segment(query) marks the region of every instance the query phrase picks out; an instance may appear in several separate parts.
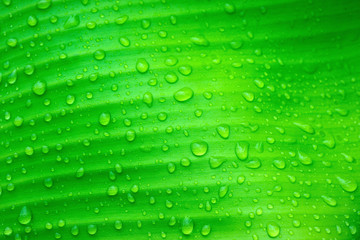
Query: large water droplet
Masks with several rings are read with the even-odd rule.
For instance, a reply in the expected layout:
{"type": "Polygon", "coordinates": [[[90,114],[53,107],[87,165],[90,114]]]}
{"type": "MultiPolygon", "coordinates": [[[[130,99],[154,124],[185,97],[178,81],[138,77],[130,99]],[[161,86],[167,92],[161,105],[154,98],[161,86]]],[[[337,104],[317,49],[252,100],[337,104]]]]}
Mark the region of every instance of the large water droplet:
{"type": "Polygon", "coordinates": [[[188,100],[192,98],[193,96],[193,90],[187,87],[185,87],[175,92],[174,95],[175,100],[180,101],[178,102],[183,102],[188,100]]]}
{"type": "Polygon", "coordinates": [[[67,29],[73,28],[79,25],[80,23],[80,19],[78,15],[70,15],[67,19],[64,24],[64,28],[67,29]]]}
{"type": "Polygon", "coordinates": [[[236,145],[235,150],[236,156],[237,156],[239,160],[246,160],[248,157],[249,148],[249,144],[246,142],[238,142],[236,145]]]}
{"type": "Polygon", "coordinates": [[[300,122],[294,122],[292,123],[300,129],[307,133],[312,134],[316,133],[315,132],[314,128],[310,125],[306,123],[300,122]]]}
{"type": "Polygon", "coordinates": [[[208,144],[204,141],[200,140],[196,140],[191,143],[191,149],[192,153],[196,156],[202,156],[206,154],[208,149],[208,144]]]}
{"type": "Polygon", "coordinates": [[[332,207],[335,207],[337,205],[337,201],[334,199],[328,196],[324,195],[321,196],[321,197],[326,204],[332,207]]]}
{"type": "Polygon", "coordinates": [[[141,73],[145,73],[147,72],[149,68],[149,63],[143,58],[139,58],[141,59],[138,59],[136,63],[136,67],[137,71],[141,73]]]}
{"type": "Polygon", "coordinates": [[[182,222],[182,224],[181,229],[183,234],[186,235],[190,235],[193,231],[194,225],[193,220],[189,217],[185,217],[182,222]]]}
{"type": "Polygon", "coordinates": [[[50,7],[52,3],[52,0],[39,0],[37,3],[37,8],[43,10],[44,10],[50,7]]]}
{"type": "Polygon", "coordinates": [[[38,81],[33,85],[32,89],[33,93],[39,96],[43,95],[46,91],[46,86],[47,88],[46,82],[42,81],[38,81]]]}
{"type": "Polygon", "coordinates": [[[20,224],[25,225],[31,222],[32,218],[32,214],[30,210],[27,206],[23,206],[21,210],[19,215],[18,220],[20,224]]]}
{"type": "Polygon", "coordinates": [[[266,230],[268,235],[273,238],[277,237],[280,233],[280,228],[278,224],[274,222],[271,222],[267,224],[267,226],[266,230]]]}
{"type": "Polygon", "coordinates": [[[111,118],[111,114],[108,112],[104,112],[100,114],[99,117],[99,123],[103,126],[107,126],[110,122],[111,118]]]}
{"type": "Polygon", "coordinates": [[[230,131],[230,126],[226,124],[220,124],[222,125],[218,125],[216,129],[218,134],[223,138],[226,139],[229,137],[230,131]]]}
{"type": "Polygon", "coordinates": [[[349,178],[339,177],[341,176],[336,176],[337,179],[340,185],[344,191],[349,192],[353,192],[357,190],[358,186],[355,180],[353,180],[349,178]]]}

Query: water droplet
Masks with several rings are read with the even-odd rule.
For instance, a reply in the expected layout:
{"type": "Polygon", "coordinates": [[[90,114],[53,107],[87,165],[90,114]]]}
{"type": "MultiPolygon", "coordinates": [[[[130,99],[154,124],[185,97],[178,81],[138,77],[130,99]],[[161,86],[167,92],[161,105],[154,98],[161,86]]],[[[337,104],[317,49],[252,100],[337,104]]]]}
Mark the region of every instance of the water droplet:
{"type": "Polygon", "coordinates": [[[94,53],[94,58],[97,60],[103,60],[106,56],[106,54],[104,50],[98,49],[100,50],[96,50],[94,53]]]}
{"type": "Polygon", "coordinates": [[[143,97],[143,101],[148,107],[152,107],[153,101],[153,97],[152,93],[149,92],[145,92],[147,93],[144,93],[143,97]]]}
{"type": "Polygon", "coordinates": [[[180,101],[178,102],[183,102],[188,100],[192,98],[194,93],[193,94],[193,90],[187,87],[185,87],[175,92],[174,95],[175,100],[180,101]]]}
{"type": "Polygon", "coordinates": [[[83,167],[80,167],[76,172],[75,176],[76,178],[80,178],[84,176],[84,173],[85,171],[83,167]]]}
{"type": "Polygon", "coordinates": [[[225,186],[221,186],[219,189],[219,192],[218,193],[220,198],[221,198],[225,197],[228,191],[228,187],[226,184],[225,186]]]}
{"type": "Polygon", "coordinates": [[[182,158],[180,161],[180,163],[183,167],[187,167],[191,165],[191,163],[190,159],[186,158],[182,158]]]}
{"type": "Polygon", "coordinates": [[[183,234],[186,235],[190,235],[193,231],[194,225],[193,220],[189,217],[186,216],[183,220],[182,222],[182,226],[181,229],[183,234]]]}
{"type": "Polygon", "coordinates": [[[192,72],[192,67],[189,65],[183,65],[179,67],[178,70],[181,74],[185,76],[189,76],[192,72]]]}
{"type": "Polygon", "coordinates": [[[79,25],[80,23],[80,19],[78,15],[70,15],[65,22],[63,27],[66,29],[74,28],[75,27],[79,25]]]}
{"type": "Polygon", "coordinates": [[[225,3],[224,8],[224,9],[226,13],[231,14],[235,13],[236,9],[235,5],[231,3],[225,3]]]}
{"type": "Polygon", "coordinates": [[[29,76],[30,76],[34,73],[35,69],[35,67],[33,65],[29,64],[25,66],[24,69],[24,73],[29,76]]]}
{"type": "Polygon", "coordinates": [[[300,129],[307,133],[312,134],[316,133],[315,132],[314,128],[310,125],[305,123],[299,122],[294,122],[292,123],[300,129]]]}
{"type": "Polygon", "coordinates": [[[209,46],[209,41],[203,36],[194,36],[190,38],[191,42],[192,42],[196,45],[201,46],[209,46]]]}
{"type": "Polygon", "coordinates": [[[206,154],[208,150],[208,144],[204,141],[200,140],[196,140],[191,143],[191,149],[192,153],[196,156],[202,156],[206,154]]]}
{"type": "Polygon", "coordinates": [[[237,182],[239,184],[245,183],[244,182],[246,178],[244,177],[246,176],[241,175],[239,177],[238,175],[237,182]]]}
{"type": "Polygon", "coordinates": [[[104,112],[100,114],[99,117],[99,123],[103,126],[107,126],[110,122],[111,118],[111,114],[108,112],[104,112]]]}
{"type": "Polygon", "coordinates": [[[32,214],[30,210],[27,206],[23,206],[21,210],[19,215],[18,220],[20,224],[25,225],[31,222],[32,218],[32,214]]]}
{"type": "Polygon", "coordinates": [[[274,222],[271,222],[267,224],[267,229],[266,227],[267,233],[268,235],[273,238],[277,237],[280,233],[280,228],[278,224],[274,222]]]}
{"type": "Polygon", "coordinates": [[[170,83],[174,83],[178,81],[178,76],[173,72],[169,72],[164,76],[166,77],[164,77],[167,82],[170,83]]]}
{"type": "Polygon", "coordinates": [[[17,69],[15,69],[8,75],[7,80],[7,82],[12,85],[13,84],[17,81],[17,69]]]}
{"type": "Polygon", "coordinates": [[[282,159],[274,159],[273,161],[273,165],[277,168],[281,170],[285,168],[286,166],[286,164],[284,160],[282,159]]]}
{"type": "Polygon", "coordinates": [[[53,186],[53,182],[52,178],[48,177],[49,178],[45,178],[44,181],[44,186],[48,188],[51,188],[53,186]]]}
{"type": "Polygon", "coordinates": [[[114,185],[113,185],[109,187],[107,191],[107,195],[110,196],[114,196],[118,194],[118,187],[114,185]]]}
{"type": "Polygon", "coordinates": [[[36,16],[30,15],[27,20],[27,24],[31,27],[33,27],[37,25],[38,23],[38,18],[37,20],[36,16]]]}
{"type": "Polygon", "coordinates": [[[15,48],[16,47],[18,42],[17,39],[13,38],[11,38],[7,40],[7,45],[10,47],[15,48]]]}
{"type": "Polygon", "coordinates": [[[214,168],[213,169],[220,167],[225,161],[225,159],[221,159],[212,157],[210,157],[209,162],[210,168],[214,168]]]}
{"type": "Polygon", "coordinates": [[[66,99],[66,103],[69,105],[72,105],[75,101],[75,96],[73,95],[67,95],[66,99]]]}
{"type": "Polygon", "coordinates": [[[137,71],[141,73],[145,73],[147,72],[149,68],[149,63],[143,58],[141,58],[137,60],[136,67],[137,71]]]}
{"type": "Polygon", "coordinates": [[[93,224],[89,224],[87,228],[88,234],[91,235],[95,235],[97,232],[97,226],[93,224]]]}
{"type": "Polygon", "coordinates": [[[123,226],[123,224],[121,220],[116,220],[114,224],[114,226],[116,230],[121,230],[123,226]]]}
{"type": "Polygon", "coordinates": [[[79,227],[76,225],[74,225],[71,229],[71,233],[73,236],[77,236],[79,233],[79,227]]]}
{"type": "Polygon", "coordinates": [[[254,94],[250,92],[243,92],[242,95],[246,101],[251,102],[253,102],[255,98],[254,94]]]}
{"type": "Polygon", "coordinates": [[[254,157],[254,158],[251,159],[244,165],[248,168],[252,169],[256,169],[260,167],[261,166],[261,162],[259,158],[254,157]]]}
{"type": "Polygon", "coordinates": [[[136,132],[133,130],[129,130],[126,132],[126,136],[125,136],[127,141],[131,142],[135,140],[136,136],[136,132]]]}
{"type": "Polygon", "coordinates": [[[205,236],[209,235],[211,231],[211,227],[208,225],[204,225],[201,230],[201,234],[204,236],[205,236]]]}
{"type": "Polygon", "coordinates": [[[177,58],[173,56],[170,56],[166,58],[165,61],[165,65],[169,66],[173,66],[177,64],[178,63],[178,59],[177,58]]]}
{"type": "Polygon", "coordinates": [[[298,153],[299,161],[304,165],[310,165],[312,164],[312,160],[306,153],[299,151],[298,153]]]}
{"type": "Polygon", "coordinates": [[[218,125],[216,129],[218,134],[223,138],[226,139],[229,137],[230,131],[230,126],[226,124],[220,124],[222,125],[218,125]]]}
{"type": "Polygon", "coordinates": [[[18,116],[16,116],[13,123],[14,123],[15,126],[18,127],[22,126],[23,122],[24,121],[22,117],[18,116]]]}
{"type": "Polygon", "coordinates": [[[121,37],[119,38],[119,42],[122,46],[126,47],[130,46],[130,40],[126,37],[121,37]]]}
{"type": "Polygon", "coordinates": [[[338,176],[336,176],[337,179],[340,185],[344,191],[349,192],[353,192],[357,190],[358,186],[356,182],[356,181],[351,179],[338,176]]]}
{"type": "Polygon", "coordinates": [[[149,19],[143,19],[141,22],[141,27],[144,29],[146,29],[150,27],[151,23],[149,19]]]}
{"type": "Polygon", "coordinates": [[[46,82],[42,81],[38,80],[40,81],[38,81],[33,85],[32,89],[33,93],[39,96],[43,95],[46,91],[47,87],[46,82]]]}
{"type": "Polygon", "coordinates": [[[127,15],[123,15],[123,16],[118,17],[115,21],[116,24],[121,25],[125,23],[128,19],[129,17],[127,15]]]}
{"type": "Polygon", "coordinates": [[[236,156],[237,156],[239,160],[246,160],[248,157],[249,148],[249,144],[246,142],[238,142],[236,145],[235,150],[236,156]]]}
{"type": "Polygon", "coordinates": [[[176,169],[176,165],[174,163],[170,162],[167,167],[169,173],[174,173],[176,169]]]}
{"type": "Polygon", "coordinates": [[[39,0],[37,3],[37,8],[43,10],[47,9],[51,6],[52,2],[52,0],[39,0]]]}
{"type": "Polygon", "coordinates": [[[335,207],[337,204],[336,200],[328,196],[322,195],[321,197],[326,204],[332,207],[335,207]]]}

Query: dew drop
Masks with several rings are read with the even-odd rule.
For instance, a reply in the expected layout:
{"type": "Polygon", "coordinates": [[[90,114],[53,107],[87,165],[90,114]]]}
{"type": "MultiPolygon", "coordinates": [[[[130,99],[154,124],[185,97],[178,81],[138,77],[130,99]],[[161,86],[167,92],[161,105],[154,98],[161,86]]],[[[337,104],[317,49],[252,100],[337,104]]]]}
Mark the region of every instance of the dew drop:
{"type": "Polygon", "coordinates": [[[149,68],[149,63],[143,58],[141,58],[137,60],[136,67],[137,71],[141,73],[145,73],[147,72],[149,68]]]}
{"type": "Polygon", "coordinates": [[[307,133],[312,134],[316,133],[315,132],[314,128],[310,125],[305,123],[299,122],[294,122],[292,123],[300,129],[307,133]]]}
{"type": "Polygon", "coordinates": [[[182,223],[181,229],[183,234],[186,235],[190,235],[193,231],[194,225],[193,220],[189,217],[186,216],[183,220],[182,223]]]}
{"type": "Polygon", "coordinates": [[[238,142],[236,145],[235,150],[236,156],[237,156],[239,160],[246,160],[248,157],[249,148],[249,144],[246,142],[238,142]]]}
{"type": "Polygon", "coordinates": [[[334,199],[328,196],[324,195],[321,196],[321,197],[326,204],[332,207],[335,207],[337,205],[337,201],[334,199]]]}
{"type": "Polygon", "coordinates": [[[106,56],[106,54],[104,50],[98,49],[100,50],[96,50],[94,53],[94,58],[97,60],[103,60],[106,56]]]}
{"type": "Polygon", "coordinates": [[[190,38],[191,42],[192,42],[196,45],[201,46],[209,46],[209,41],[203,36],[194,36],[190,38]]]}
{"type": "Polygon", "coordinates": [[[87,228],[87,231],[89,235],[95,235],[97,232],[97,226],[93,224],[89,224],[87,228]]]}
{"type": "Polygon", "coordinates": [[[65,22],[63,27],[66,29],[74,28],[75,27],[79,25],[80,23],[80,19],[78,15],[70,15],[65,22]]]}
{"type": "Polygon", "coordinates": [[[299,161],[304,165],[311,165],[313,161],[312,160],[306,153],[299,151],[298,153],[299,161]]]}
{"type": "Polygon", "coordinates": [[[185,87],[175,92],[174,95],[175,100],[180,101],[178,102],[183,102],[188,100],[192,98],[194,93],[193,94],[193,90],[187,87],[185,87]]]}
{"type": "Polygon", "coordinates": [[[107,191],[107,195],[110,196],[114,196],[118,194],[118,187],[114,185],[113,185],[109,187],[107,191]]]}
{"type": "Polygon", "coordinates": [[[218,125],[216,129],[218,134],[224,139],[227,139],[229,137],[230,131],[230,126],[226,124],[220,124],[222,125],[218,125]]]}
{"type": "Polygon", "coordinates": [[[338,176],[336,176],[337,179],[339,183],[343,190],[350,193],[356,191],[358,187],[357,183],[356,182],[356,181],[351,179],[338,176]]]}
{"type": "Polygon", "coordinates": [[[221,159],[212,157],[210,157],[209,162],[210,168],[214,169],[220,167],[225,161],[225,159],[221,159]]]}
{"type": "Polygon", "coordinates": [[[31,27],[33,27],[37,25],[38,23],[38,18],[37,20],[36,16],[30,15],[27,20],[27,24],[31,27]]]}
{"type": "Polygon", "coordinates": [[[204,141],[200,140],[196,140],[191,143],[191,149],[192,153],[196,156],[202,156],[206,154],[208,150],[208,144],[204,141]]]}
{"type": "Polygon", "coordinates": [[[108,112],[102,112],[99,116],[99,123],[103,126],[107,126],[110,122],[111,118],[111,114],[108,112]]]}
{"type": "Polygon", "coordinates": [[[30,210],[27,206],[23,206],[21,210],[19,215],[18,220],[20,224],[25,225],[31,222],[32,218],[32,214],[30,210]]]}
{"type": "Polygon", "coordinates": [[[125,137],[128,142],[131,142],[135,140],[136,136],[136,132],[133,130],[128,130],[126,133],[125,137]]]}
{"type": "Polygon", "coordinates": [[[51,6],[52,2],[52,0],[39,0],[37,3],[37,8],[43,10],[47,9],[51,6]]]}
{"type": "Polygon", "coordinates": [[[277,237],[280,233],[280,228],[278,224],[274,222],[271,222],[267,224],[266,230],[268,235],[273,238],[277,237]]]}
{"type": "Polygon", "coordinates": [[[47,87],[46,82],[42,81],[38,80],[40,81],[38,81],[33,85],[32,89],[33,93],[39,96],[43,95],[46,91],[47,87]]]}

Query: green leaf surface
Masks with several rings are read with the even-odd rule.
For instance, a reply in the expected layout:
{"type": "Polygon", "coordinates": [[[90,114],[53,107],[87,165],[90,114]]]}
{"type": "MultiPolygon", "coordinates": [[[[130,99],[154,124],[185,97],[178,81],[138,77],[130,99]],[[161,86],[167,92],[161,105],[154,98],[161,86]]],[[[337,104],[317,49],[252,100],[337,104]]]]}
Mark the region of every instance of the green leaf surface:
{"type": "Polygon", "coordinates": [[[340,240],[360,239],[359,163],[360,149],[360,3],[356,0],[253,0],[133,0],[0,0],[0,239],[30,240],[67,239],[212,239],[220,240],[256,239],[336,239],[340,240]]]}

